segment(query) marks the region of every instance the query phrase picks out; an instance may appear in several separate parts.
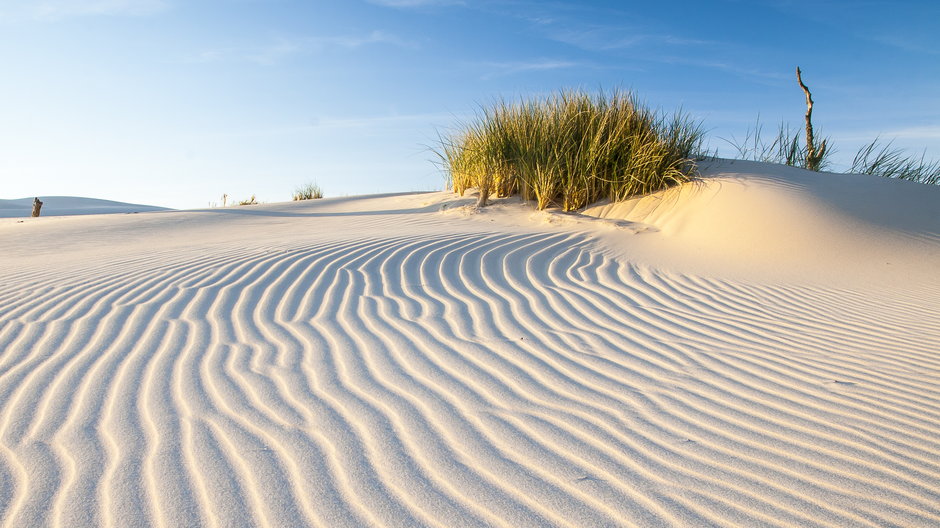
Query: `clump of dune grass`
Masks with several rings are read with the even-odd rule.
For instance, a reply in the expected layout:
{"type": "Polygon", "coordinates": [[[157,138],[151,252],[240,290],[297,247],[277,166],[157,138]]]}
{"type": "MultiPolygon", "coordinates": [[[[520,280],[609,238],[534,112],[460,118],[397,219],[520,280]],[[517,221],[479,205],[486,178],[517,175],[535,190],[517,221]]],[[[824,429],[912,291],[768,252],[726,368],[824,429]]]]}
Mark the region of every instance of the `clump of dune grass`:
{"type": "Polygon", "coordinates": [[[879,137],[870,143],[860,148],[855,156],[850,172],[862,174],[870,174],[885,177],[906,180],[935,185],[940,184],[940,161],[926,161],[924,154],[919,157],[910,155],[901,149],[891,147],[892,142],[883,143],[879,137]]]}
{"type": "MultiPolygon", "coordinates": [[[[908,153],[901,149],[892,147],[892,142],[878,138],[859,148],[847,173],[866,174],[936,185],[940,184],[940,161],[927,161],[925,155],[916,156],[908,153]]],[[[736,159],[740,159],[783,164],[804,168],[810,168],[807,158],[807,148],[801,142],[801,130],[792,131],[788,123],[781,123],[776,134],[769,141],[764,137],[762,125],[758,117],[756,127],[749,128],[743,139],[722,139],[734,149],[736,159]]],[[[831,155],[834,151],[826,145],[817,145],[816,153],[822,153],[817,171],[829,168],[831,155]]]]}
{"type": "Polygon", "coordinates": [[[291,198],[295,201],[315,199],[319,199],[323,198],[323,193],[320,187],[316,183],[310,182],[298,187],[294,192],[291,198]]]}
{"type": "Polygon", "coordinates": [[[259,203],[258,202],[255,195],[253,193],[248,199],[242,200],[238,202],[238,206],[256,205],[259,203]]]}
{"type": "Polygon", "coordinates": [[[810,157],[809,150],[805,143],[801,141],[802,131],[798,129],[792,130],[788,123],[782,122],[779,126],[776,133],[769,140],[765,138],[763,126],[758,116],[757,123],[753,128],[749,128],[743,138],[721,139],[733,147],[737,159],[774,163],[820,171],[829,167],[831,155],[834,151],[829,146],[829,139],[818,140],[814,138],[814,155],[810,157]]]}
{"type": "Polygon", "coordinates": [[[526,200],[534,200],[540,210],[555,204],[568,212],[603,199],[618,201],[632,196],[655,192],[687,181],[697,172],[694,157],[698,154],[704,134],[700,125],[680,112],[668,116],[645,108],[629,91],[591,94],[578,91],[564,91],[544,98],[511,103],[503,100],[482,109],[477,118],[448,137],[442,137],[439,154],[454,191],[462,195],[469,188],[477,188],[481,207],[492,196],[503,197],[517,194],[526,200]]]}

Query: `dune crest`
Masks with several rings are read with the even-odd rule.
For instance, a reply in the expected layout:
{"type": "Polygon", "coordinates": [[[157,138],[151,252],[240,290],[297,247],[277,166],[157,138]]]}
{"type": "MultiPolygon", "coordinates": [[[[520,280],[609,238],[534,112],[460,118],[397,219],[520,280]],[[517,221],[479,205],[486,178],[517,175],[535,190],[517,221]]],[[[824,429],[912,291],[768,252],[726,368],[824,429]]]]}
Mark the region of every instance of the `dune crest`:
{"type": "MultiPolygon", "coordinates": [[[[99,199],[68,196],[44,196],[41,216],[63,216],[109,214],[121,214],[160,211],[170,210],[162,207],[121,202],[99,199]]],[[[0,199],[0,218],[18,218],[29,217],[32,210],[32,205],[34,198],[23,198],[11,200],[0,199]]]]}
{"type": "Polygon", "coordinates": [[[759,280],[779,278],[802,281],[815,280],[824,284],[843,282],[926,281],[936,275],[936,250],[940,237],[940,187],[871,176],[813,172],[798,168],[745,161],[720,160],[702,163],[702,179],[666,191],[616,204],[598,205],[588,208],[583,214],[604,219],[640,222],[660,232],[662,236],[644,240],[652,247],[643,254],[661,266],[679,266],[694,272],[697,268],[712,275],[726,275],[735,271],[737,276],[759,280]]]}

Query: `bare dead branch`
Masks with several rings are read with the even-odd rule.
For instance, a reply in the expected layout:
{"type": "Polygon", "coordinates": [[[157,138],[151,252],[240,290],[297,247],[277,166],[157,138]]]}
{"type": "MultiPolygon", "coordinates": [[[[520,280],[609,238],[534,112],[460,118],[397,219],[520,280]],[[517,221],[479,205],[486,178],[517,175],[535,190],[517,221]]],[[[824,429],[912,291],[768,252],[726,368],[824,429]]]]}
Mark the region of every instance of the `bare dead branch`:
{"type": "Polygon", "coordinates": [[[806,146],[807,150],[806,159],[806,168],[811,170],[818,171],[826,149],[826,143],[825,139],[818,147],[815,141],[812,123],[813,102],[811,92],[801,79],[801,70],[797,66],[796,73],[798,82],[806,97],[807,111],[805,116],[806,126],[806,146]]]}

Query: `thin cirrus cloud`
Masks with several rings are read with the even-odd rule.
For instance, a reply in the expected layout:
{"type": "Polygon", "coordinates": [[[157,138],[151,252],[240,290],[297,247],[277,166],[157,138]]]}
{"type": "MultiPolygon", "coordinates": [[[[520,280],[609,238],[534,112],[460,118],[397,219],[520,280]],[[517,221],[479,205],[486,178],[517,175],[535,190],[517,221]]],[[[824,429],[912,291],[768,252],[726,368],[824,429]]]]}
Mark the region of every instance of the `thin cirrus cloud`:
{"type": "Polygon", "coordinates": [[[729,73],[761,83],[775,83],[790,76],[775,72],[769,72],[753,66],[748,54],[739,46],[719,41],[676,36],[672,34],[631,31],[628,27],[600,24],[558,28],[554,23],[542,28],[546,38],[601,56],[629,57],[636,61],[666,64],[681,64],[729,73]]]}
{"type": "Polygon", "coordinates": [[[478,65],[489,71],[481,77],[485,80],[498,77],[530,72],[545,71],[574,68],[584,66],[583,64],[571,61],[550,59],[538,59],[540,60],[526,61],[492,62],[481,63],[478,65]]]}
{"type": "Polygon", "coordinates": [[[922,143],[935,142],[940,141],[940,126],[911,126],[909,127],[903,127],[886,130],[873,128],[850,131],[846,131],[836,134],[841,141],[852,142],[868,143],[877,137],[882,145],[897,142],[909,143],[913,142],[922,143]]]}
{"type": "Polygon", "coordinates": [[[302,37],[288,38],[283,36],[263,46],[251,47],[232,47],[204,50],[188,58],[183,62],[196,63],[205,63],[223,61],[243,61],[266,65],[275,64],[291,56],[314,53],[329,49],[340,49],[353,50],[372,45],[388,45],[396,47],[413,49],[419,47],[416,43],[383,31],[377,30],[364,34],[352,35],[302,37]]]}
{"type": "Polygon", "coordinates": [[[320,129],[342,129],[363,128],[367,129],[382,128],[399,128],[418,125],[423,126],[428,123],[443,122],[449,122],[457,118],[464,117],[451,113],[418,113],[414,114],[391,114],[360,117],[347,117],[339,118],[323,117],[311,119],[309,126],[320,129]]]}
{"type": "Polygon", "coordinates": [[[214,131],[209,133],[201,133],[187,134],[181,137],[189,141],[222,138],[249,138],[295,136],[308,136],[312,134],[332,134],[346,130],[361,130],[385,133],[392,131],[405,131],[418,128],[422,129],[429,123],[439,124],[465,120],[472,117],[468,114],[442,113],[389,114],[349,117],[330,117],[326,116],[310,118],[306,124],[288,124],[231,130],[214,131]]]}
{"type": "Polygon", "coordinates": [[[690,58],[686,56],[656,56],[650,57],[651,61],[667,64],[685,65],[700,68],[721,71],[754,81],[766,84],[774,84],[791,78],[792,72],[786,72],[768,71],[763,69],[751,67],[746,64],[730,60],[690,58]]]}
{"type": "Polygon", "coordinates": [[[460,0],[369,0],[370,3],[387,7],[404,8],[439,6],[458,5],[464,5],[465,3],[460,0]]]}
{"type": "Polygon", "coordinates": [[[31,19],[45,21],[53,21],[67,18],[83,16],[139,16],[155,14],[168,8],[169,4],[163,0],[55,0],[33,1],[19,0],[0,4],[0,18],[11,20],[31,19]]]}
{"type": "Polygon", "coordinates": [[[921,139],[936,140],[940,139],[940,126],[916,126],[914,127],[908,127],[894,130],[884,134],[885,137],[901,138],[906,139],[921,139]]]}
{"type": "Polygon", "coordinates": [[[893,34],[881,34],[873,35],[869,37],[877,42],[910,52],[932,55],[940,55],[940,49],[928,42],[929,39],[922,36],[914,34],[895,33],[893,34]]]}
{"type": "Polygon", "coordinates": [[[686,38],[665,34],[632,33],[622,28],[591,28],[579,30],[564,30],[551,32],[547,35],[549,39],[568,44],[589,51],[606,51],[647,46],[652,47],[699,47],[716,45],[713,41],[686,38]]]}

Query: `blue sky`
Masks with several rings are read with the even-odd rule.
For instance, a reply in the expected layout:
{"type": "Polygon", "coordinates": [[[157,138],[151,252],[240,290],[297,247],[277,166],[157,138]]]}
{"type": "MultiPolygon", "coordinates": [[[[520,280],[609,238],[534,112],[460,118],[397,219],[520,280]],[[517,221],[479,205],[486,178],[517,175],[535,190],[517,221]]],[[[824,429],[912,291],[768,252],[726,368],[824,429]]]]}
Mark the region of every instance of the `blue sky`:
{"type": "Polygon", "coordinates": [[[940,4],[933,2],[801,2],[789,1],[557,2],[445,0],[36,0],[0,0],[0,198],[52,195],[77,195],[183,208],[204,207],[226,194],[241,199],[254,193],[262,201],[285,201],[297,185],[316,180],[328,196],[443,188],[443,177],[428,149],[442,132],[471,117],[476,108],[496,98],[536,96],[564,88],[631,88],[651,106],[671,111],[679,107],[702,121],[718,153],[731,154],[721,138],[742,137],[759,117],[772,130],[782,119],[801,127],[805,105],[793,72],[799,64],[816,102],[813,121],[838,149],[836,162],[848,162],[859,144],[880,135],[930,158],[940,158],[940,4]]]}

